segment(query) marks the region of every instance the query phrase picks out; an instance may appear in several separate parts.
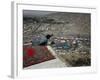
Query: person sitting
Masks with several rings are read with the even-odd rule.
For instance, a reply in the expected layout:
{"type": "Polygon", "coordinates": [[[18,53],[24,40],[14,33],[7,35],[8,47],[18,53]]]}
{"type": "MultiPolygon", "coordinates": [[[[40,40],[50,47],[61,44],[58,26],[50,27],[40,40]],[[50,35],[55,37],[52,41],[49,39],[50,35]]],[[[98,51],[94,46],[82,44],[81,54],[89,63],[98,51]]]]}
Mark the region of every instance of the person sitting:
{"type": "Polygon", "coordinates": [[[54,35],[52,34],[46,34],[48,35],[44,36],[43,35],[39,37],[33,38],[32,42],[32,46],[41,45],[39,46],[44,46],[48,44],[48,40],[54,35]]]}

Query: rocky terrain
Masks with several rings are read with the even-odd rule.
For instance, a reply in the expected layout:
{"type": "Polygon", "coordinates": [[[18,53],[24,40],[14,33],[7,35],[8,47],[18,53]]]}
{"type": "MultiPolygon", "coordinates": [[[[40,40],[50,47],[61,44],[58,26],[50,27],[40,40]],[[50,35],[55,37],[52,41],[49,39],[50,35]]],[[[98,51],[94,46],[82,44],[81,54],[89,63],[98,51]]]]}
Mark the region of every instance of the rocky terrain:
{"type": "Polygon", "coordinates": [[[41,16],[25,17],[23,19],[23,31],[24,39],[23,37],[24,42],[28,42],[31,41],[32,36],[37,35],[44,34],[42,35],[50,34],[54,34],[54,36],[63,36],[65,37],[69,35],[75,35],[90,36],[90,28],[91,30],[90,25],[91,27],[90,22],[91,24],[90,18],[90,14],[76,13],[69,13],[59,12],[55,12],[53,13],[41,16]]]}

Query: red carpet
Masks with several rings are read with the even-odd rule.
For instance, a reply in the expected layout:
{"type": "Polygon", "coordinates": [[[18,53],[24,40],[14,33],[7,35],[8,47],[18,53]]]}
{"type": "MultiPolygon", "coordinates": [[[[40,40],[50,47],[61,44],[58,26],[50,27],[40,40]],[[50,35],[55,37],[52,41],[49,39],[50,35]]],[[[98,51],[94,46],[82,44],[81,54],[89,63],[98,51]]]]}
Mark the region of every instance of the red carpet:
{"type": "Polygon", "coordinates": [[[29,46],[24,46],[23,49],[23,68],[26,67],[36,64],[46,61],[50,60],[55,59],[55,58],[47,48],[46,46],[34,46],[34,47],[27,45],[29,46]]]}

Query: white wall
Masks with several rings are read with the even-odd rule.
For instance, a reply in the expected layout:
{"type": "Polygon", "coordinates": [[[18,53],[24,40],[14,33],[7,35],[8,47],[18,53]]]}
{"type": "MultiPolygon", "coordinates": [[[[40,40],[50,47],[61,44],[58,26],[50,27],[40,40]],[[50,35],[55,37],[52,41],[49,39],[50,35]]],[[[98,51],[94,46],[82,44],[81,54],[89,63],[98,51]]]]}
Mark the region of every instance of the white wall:
{"type": "MultiPolygon", "coordinates": [[[[10,76],[9,78],[10,74],[10,69],[11,65],[10,67],[11,61],[10,63],[11,57],[11,40],[10,42],[11,38],[11,0],[1,0],[0,5],[0,80],[11,80],[10,76]]],[[[99,16],[100,12],[100,1],[98,0],[27,0],[28,1],[38,4],[47,4],[62,5],[76,5],[85,6],[89,7],[87,6],[92,6],[97,7],[97,14],[98,26],[95,26],[97,30],[96,35],[97,33],[96,37],[97,36],[96,38],[98,51],[97,50],[98,56],[98,62],[97,60],[98,66],[98,72],[94,74],[88,74],[72,75],[68,75],[59,77],[58,75],[58,77],[54,77],[54,79],[48,78],[48,80],[100,80],[100,67],[99,69],[100,65],[100,57],[99,59],[100,55],[100,50],[99,52],[100,44],[100,35],[99,37],[100,31],[100,22],[99,24],[100,18],[100,14],[99,16]]],[[[22,0],[22,1],[26,1],[26,0],[22,0]]],[[[28,80],[30,79],[26,79],[24,80],[28,80]]],[[[40,80],[42,80],[41,78],[40,80]]]]}

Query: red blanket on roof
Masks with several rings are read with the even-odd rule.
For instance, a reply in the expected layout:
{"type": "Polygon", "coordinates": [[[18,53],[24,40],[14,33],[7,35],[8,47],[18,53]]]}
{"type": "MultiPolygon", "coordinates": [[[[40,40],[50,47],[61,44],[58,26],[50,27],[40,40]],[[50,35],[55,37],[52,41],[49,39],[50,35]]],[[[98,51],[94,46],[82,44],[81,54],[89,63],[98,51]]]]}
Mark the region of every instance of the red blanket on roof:
{"type": "Polygon", "coordinates": [[[56,58],[52,55],[52,54],[48,49],[46,46],[34,46],[34,47],[27,45],[29,46],[24,46],[23,49],[23,67],[26,67],[36,64],[46,61],[51,60],[56,58]]]}

